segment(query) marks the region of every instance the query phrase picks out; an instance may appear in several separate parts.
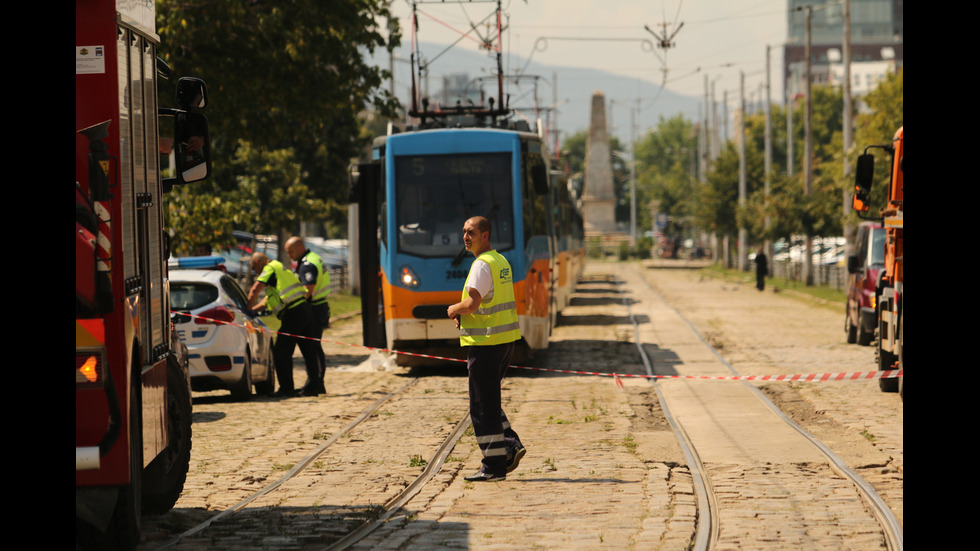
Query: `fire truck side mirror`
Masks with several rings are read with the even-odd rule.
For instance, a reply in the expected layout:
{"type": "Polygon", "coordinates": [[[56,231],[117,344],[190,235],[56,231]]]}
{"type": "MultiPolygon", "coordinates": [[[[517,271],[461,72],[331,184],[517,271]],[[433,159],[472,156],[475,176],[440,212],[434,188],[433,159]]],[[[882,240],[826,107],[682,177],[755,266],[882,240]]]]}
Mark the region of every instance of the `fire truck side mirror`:
{"type": "Polygon", "coordinates": [[[178,80],[175,95],[175,103],[181,110],[188,110],[192,108],[202,109],[206,107],[208,103],[207,87],[204,81],[200,79],[191,77],[183,77],[178,80]]]}
{"type": "Polygon", "coordinates": [[[208,120],[203,114],[186,112],[174,109],[161,109],[159,118],[161,131],[161,165],[169,168],[163,171],[169,173],[162,181],[164,193],[169,193],[175,185],[200,181],[210,177],[212,170],[212,158],[208,120]]]}
{"type": "Polygon", "coordinates": [[[867,212],[869,209],[870,194],[873,182],[874,172],[874,164],[875,160],[874,155],[865,153],[859,156],[857,160],[857,165],[855,171],[855,187],[852,202],[852,208],[859,212],[867,212]]]}
{"type": "Polygon", "coordinates": [[[183,113],[176,116],[175,124],[175,157],[178,179],[181,184],[200,181],[209,177],[212,169],[211,160],[211,152],[208,121],[204,115],[199,113],[183,113]]]}

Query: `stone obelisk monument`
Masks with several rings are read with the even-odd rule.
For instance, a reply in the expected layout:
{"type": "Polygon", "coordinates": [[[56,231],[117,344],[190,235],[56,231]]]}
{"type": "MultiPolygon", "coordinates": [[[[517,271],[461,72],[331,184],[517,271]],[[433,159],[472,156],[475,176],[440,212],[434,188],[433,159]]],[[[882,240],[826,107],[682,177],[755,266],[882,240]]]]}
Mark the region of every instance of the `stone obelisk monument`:
{"type": "Polygon", "coordinates": [[[591,108],[590,129],[587,143],[584,192],[582,199],[584,224],[586,235],[607,235],[616,231],[615,216],[615,196],[613,186],[613,174],[610,159],[610,150],[609,139],[606,123],[604,94],[600,91],[593,93],[591,108]]]}

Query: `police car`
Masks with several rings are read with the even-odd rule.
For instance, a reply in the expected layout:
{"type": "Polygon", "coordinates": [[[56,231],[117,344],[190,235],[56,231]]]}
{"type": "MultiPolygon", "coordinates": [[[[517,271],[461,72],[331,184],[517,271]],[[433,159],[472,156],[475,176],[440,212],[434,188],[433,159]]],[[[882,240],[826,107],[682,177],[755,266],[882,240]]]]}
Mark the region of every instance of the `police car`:
{"type": "Polygon", "coordinates": [[[170,291],[173,320],[179,335],[188,348],[191,385],[193,391],[229,390],[235,399],[243,400],[251,398],[253,385],[257,394],[271,394],[275,389],[275,374],[272,351],[273,336],[263,320],[247,313],[247,296],[235,280],[227,274],[218,270],[172,269],[170,273],[170,291]]]}

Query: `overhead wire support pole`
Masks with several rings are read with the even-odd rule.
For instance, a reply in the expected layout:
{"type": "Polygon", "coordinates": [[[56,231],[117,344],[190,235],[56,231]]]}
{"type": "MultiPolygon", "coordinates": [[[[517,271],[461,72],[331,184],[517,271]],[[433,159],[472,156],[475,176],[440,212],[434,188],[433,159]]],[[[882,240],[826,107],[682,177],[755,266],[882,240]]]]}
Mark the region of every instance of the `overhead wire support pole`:
{"type": "MultiPolygon", "coordinates": [[[[743,208],[747,200],[746,139],[745,125],[746,113],[745,88],[745,73],[740,72],[740,100],[739,133],[738,139],[739,147],[738,207],[743,208]]],[[[738,270],[743,271],[748,270],[747,261],[747,232],[744,222],[739,224],[738,233],[738,270]]]]}
{"type": "MultiPolygon", "coordinates": [[[[470,23],[470,30],[466,32],[453,29],[461,35],[453,44],[438,54],[437,58],[453,47],[464,38],[476,39],[468,35],[476,31],[480,47],[496,53],[496,77],[498,81],[498,93],[496,106],[493,97],[489,98],[490,108],[481,106],[446,110],[440,107],[432,111],[428,110],[428,98],[421,98],[414,69],[412,73],[412,109],[408,114],[413,117],[420,117],[422,126],[426,125],[426,118],[443,118],[449,115],[459,115],[464,111],[475,116],[493,119],[506,115],[506,108],[503,87],[502,44],[502,11],[501,0],[466,0],[471,3],[496,3],[495,9],[477,23],[470,23]],[[496,14],[496,35],[488,31],[486,37],[481,36],[476,26],[487,20],[496,14]]],[[[428,71],[428,66],[434,59],[423,64],[423,57],[417,52],[418,44],[417,40],[419,4],[445,4],[447,0],[413,0],[412,5],[412,53],[410,61],[417,70],[419,82],[422,80],[423,70],[428,71]]],[[[445,26],[452,27],[430,15],[421,12],[425,15],[445,26]]],[[[459,0],[449,3],[463,3],[459,0]]]]}
{"type": "Polygon", "coordinates": [[[768,258],[772,258],[771,241],[768,235],[771,225],[771,218],[768,210],[770,195],[772,176],[772,130],[771,125],[772,121],[771,104],[771,74],[770,61],[771,47],[767,44],[766,49],[765,107],[764,114],[765,118],[764,141],[765,152],[764,161],[764,189],[766,209],[764,224],[767,234],[764,240],[765,251],[768,258]]]}

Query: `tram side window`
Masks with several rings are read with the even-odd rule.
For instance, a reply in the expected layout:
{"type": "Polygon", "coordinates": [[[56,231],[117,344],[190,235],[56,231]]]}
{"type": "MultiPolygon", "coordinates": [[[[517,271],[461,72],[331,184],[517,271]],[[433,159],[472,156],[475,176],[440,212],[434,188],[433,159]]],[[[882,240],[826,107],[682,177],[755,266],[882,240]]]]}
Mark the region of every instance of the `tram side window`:
{"type": "Polygon", "coordinates": [[[522,167],[524,175],[523,191],[524,201],[524,238],[526,247],[531,239],[537,236],[548,236],[547,205],[548,194],[539,194],[536,189],[532,167],[526,156],[522,161],[522,167]]]}

